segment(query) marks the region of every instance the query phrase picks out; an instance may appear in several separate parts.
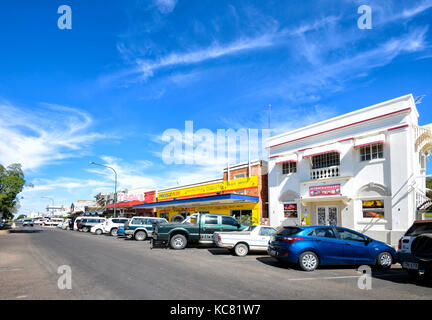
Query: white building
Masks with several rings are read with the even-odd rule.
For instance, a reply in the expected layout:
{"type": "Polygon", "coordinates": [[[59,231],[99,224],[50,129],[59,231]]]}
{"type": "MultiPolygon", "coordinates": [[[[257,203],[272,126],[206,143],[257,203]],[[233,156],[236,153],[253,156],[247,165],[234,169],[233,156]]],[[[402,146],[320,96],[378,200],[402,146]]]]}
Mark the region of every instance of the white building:
{"type": "Polygon", "coordinates": [[[416,208],[425,201],[425,182],[426,162],[432,148],[432,132],[430,126],[418,126],[418,112],[412,95],[408,95],[362,109],[299,129],[269,138],[270,157],[269,166],[269,210],[270,222],[273,226],[305,223],[312,225],[337,225],[353,229],[385,242],[395,244],[416,218],[416,208]]]}

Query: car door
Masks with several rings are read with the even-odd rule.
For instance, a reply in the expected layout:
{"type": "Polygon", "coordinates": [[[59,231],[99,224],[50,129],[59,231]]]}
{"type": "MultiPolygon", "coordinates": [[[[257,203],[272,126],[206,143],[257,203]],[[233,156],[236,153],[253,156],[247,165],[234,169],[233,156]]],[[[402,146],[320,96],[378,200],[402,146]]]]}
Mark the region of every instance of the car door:
{"type": "Polygon", "coordinates": [[[336,228],[338,235],[339,239],[343,242],[344,246],[344,259],[346,264],[367,264],[373,262],[371,251],[371,247],[367,241],[365,236],[361,234],[351,230],[344,228],[338,227],[336,228]]]}
{"type": "Polygon", "coordinates": [[[222,216],[221,219],[222,224],[220,230],[221,231],[238,231],[239,229],[239,224],[237,220],[230,216],[222,216]]]}
{"type": "Polygon", "coordinates": [[[270,240],[273,235],[275,234],[277,230],[271,227],[268,227],[262,226],[259,231],[257,235],[253,241],[255,246],[256,246],[261,249],[267,249],[269,240],[270,240]]]}
{"type": "Polygon", "coordinates": [[[201,229],[200,240],[203,241],[212,241],[212,236],[214,232],[218,231],[221,227],[221,223],[219,220],[221,217],[214,215],[207,215],[203,217],[203,221],[201,225],[201,229]]]}
{"type": "Polygon", "coordinates": [[[320,262],[323,264],[344,264],[344,243],[338,239],[337,235],[333,227],[320,227],[313,230],[310,235],[314,245],[320,258],[320,262]]]}

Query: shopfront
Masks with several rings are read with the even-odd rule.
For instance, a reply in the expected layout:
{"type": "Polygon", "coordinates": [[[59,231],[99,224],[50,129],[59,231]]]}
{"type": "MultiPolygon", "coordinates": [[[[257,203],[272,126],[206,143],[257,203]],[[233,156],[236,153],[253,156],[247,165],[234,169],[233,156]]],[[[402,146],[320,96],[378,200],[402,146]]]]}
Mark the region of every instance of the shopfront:
{"type": "Polygon", "coordinates": [[[157,202],[135,205],[132,207],[137,210],[148,209],[154,209],[158,217],[166,218],[170,222],[181,221],[191,214],[199,212],[203,213],[224,214],[233,216],[240,222],[246,225],[256,224],[260,224],[261,218],[260,205],[260,198],[257,191],[258,187],[258,176],[252,176],[229,180],[220,179],[204,182],[197,184],[157,191],[157,202]],[[247,192],[253,195],[248,195],[247,192]]]}
{"type": "Polygon", "coordinates": [[[164,218],[171,222],[180,222],[190,215],[196,213],[224,214],[233,216],[240,222],[246,225],[259,224],[259,198],[249,196],[234,194],[223,194],[225,195],[204,196],[193,198],[174,200],[138,205],[133,207],[137,209],[152,208],[156,209],[158,217],[164,218]]]}
{"type": "Polygon", "coordinates": [[[341,226],[357,230],[374,238],[394,245],[416,218],[416,210],[420,204],[427,200],[425,184],[426,160],[432,148],[432,135],[431,126],[418,126],[419,115],[412,96],[408,95],[356,111],[277,136],[269,138],[270,153],[269,172],[269,186],[270,224],[274,226],[300,224],[341,226]]]}

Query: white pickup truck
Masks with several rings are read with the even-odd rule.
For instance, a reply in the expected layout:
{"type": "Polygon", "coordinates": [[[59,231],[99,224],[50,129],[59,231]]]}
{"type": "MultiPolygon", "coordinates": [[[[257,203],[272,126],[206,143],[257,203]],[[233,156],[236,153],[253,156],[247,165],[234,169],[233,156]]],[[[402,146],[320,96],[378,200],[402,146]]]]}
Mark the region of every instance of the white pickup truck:
{"type": "Polygon", "coordinates": [[[265,226],[256,225],[252,225],[242,231],[236,232],[215,232],[213,235],[213,241],[216,246],[226,248],[234,252],[238,256],[246,256],[249,251],[267,251],[268,243],[273,234],[276,232],[276,229],[271,227],[265,226]]]}

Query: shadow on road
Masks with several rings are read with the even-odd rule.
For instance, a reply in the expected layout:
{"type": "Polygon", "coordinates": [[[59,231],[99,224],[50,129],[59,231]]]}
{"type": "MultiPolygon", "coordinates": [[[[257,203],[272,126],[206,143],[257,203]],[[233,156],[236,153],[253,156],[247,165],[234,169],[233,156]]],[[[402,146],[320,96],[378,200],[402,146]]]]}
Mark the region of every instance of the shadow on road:
{"type": "Polygon", "coordinates": [[[37,229],[10,229],[9,232],[12,233],[39,233],[44,231],[45,230],[37,229]]]}
{"type": "Polygon", "coordinates": [[[410,284],[414,285],[428,288],[432,288],[432,278],[427,278],[425,275],[411,276],[405,271],[401,268],[393,268],[389,270],[373,270],[372,277],[378,279],[388,281],[399,284],[410,284]]]}

